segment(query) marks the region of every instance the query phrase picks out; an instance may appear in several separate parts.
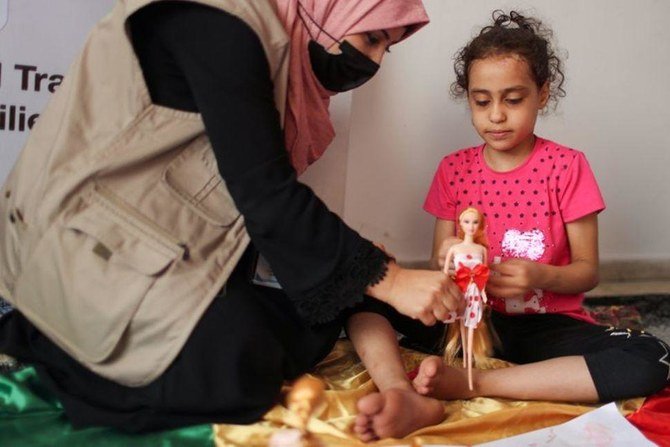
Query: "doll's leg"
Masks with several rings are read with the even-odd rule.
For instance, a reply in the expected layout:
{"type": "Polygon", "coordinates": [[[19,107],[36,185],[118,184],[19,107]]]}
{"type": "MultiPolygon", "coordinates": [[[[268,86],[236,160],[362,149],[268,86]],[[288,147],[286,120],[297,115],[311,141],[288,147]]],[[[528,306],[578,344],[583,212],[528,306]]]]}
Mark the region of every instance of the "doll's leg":
{"type": "Polygon", "coordinates": [[[368,395],[359,400],[357,407],[359,412],[353,429],[362,441],[369,441],[377,438],[394,437],[400,438],[420,428],[441,422],[444,417],[444,408],[442,403],[432,398],[423,396],[416,392],[405,371],[397,340],[396,331],[385,316],[372,312],[359,312],[351,315],[347,323],[347,332],[362,361],[366,367],[379,392],[368,395]]]}
{"type": "Polygon", "coordinates": [[[466,353],[468,352],[468,340],[466,334],[465,324],[463,318],[459,322],[460,327],[461,347],[461,351],[463,362],[463,368],[467,368],[467,357],[466,353]]]}
{"type": "Polygon", "coordinates": [[[467,367],[468,371],[468,385],[470,390],[473,390],[473,380],[472,376],[473,360],[473,352],[472,348],[473,344],[473,332],[474,332],[472,327],[468,327],[468,339],[467,343],[468,349],[467,355],[468,359],[468,363],[467,367]]]}

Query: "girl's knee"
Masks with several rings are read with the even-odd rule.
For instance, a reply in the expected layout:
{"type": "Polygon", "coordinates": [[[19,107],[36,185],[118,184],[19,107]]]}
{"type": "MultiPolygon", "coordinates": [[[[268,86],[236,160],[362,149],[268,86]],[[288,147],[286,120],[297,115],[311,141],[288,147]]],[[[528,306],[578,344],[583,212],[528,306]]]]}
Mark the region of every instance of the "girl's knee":
{"type": "Polygon", "coordinates": [[[642,334],[620,348],[614,348],[585,356],[588,366],[602,402],[652,395],[666,387],[670,380],[670,350],[664,342],[650,335],[642,334]]]}

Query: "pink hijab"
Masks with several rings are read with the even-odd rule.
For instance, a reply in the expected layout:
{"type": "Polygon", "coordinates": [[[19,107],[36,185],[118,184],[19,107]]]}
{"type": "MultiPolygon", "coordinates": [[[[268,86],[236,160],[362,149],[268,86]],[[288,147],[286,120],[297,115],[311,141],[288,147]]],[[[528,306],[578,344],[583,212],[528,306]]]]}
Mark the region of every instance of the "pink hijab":
{"type": "Polygon", "coordinates": [[[291,41],[291,48],[287,105],[285,120],[285,142],[293,165],[299,174],[322,155],[335,136],[328,110],[330,98],[334,93],[323,88],[312,73],[307,45],[311,38],[304,23],[320,44],[327,48],[334,44],[333,40],[318,29],[307,15],[311,16],[322,28],[335,38],[340,39],[346,35],[405,26],[411,28],[403,39],[425,25],[429,20],[421,0],[275,0],[279,17],[283,22],[291,41]],[[300,14],[304,17],[305,22],[301,21],[300,14]]]}

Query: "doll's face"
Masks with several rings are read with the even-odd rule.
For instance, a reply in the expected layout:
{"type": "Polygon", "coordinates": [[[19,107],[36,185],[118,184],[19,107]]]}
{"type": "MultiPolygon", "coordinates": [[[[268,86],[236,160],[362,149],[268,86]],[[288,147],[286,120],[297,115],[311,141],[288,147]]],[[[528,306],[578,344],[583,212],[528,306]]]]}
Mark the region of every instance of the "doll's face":
{"type": "Polygon", "coordinates": [[[465,235],[469,235],[474,236],[480,226],[480,218],[478,214],[474,212],[467,212],[461,216],[460,221],[460,225],[465,235]]]}

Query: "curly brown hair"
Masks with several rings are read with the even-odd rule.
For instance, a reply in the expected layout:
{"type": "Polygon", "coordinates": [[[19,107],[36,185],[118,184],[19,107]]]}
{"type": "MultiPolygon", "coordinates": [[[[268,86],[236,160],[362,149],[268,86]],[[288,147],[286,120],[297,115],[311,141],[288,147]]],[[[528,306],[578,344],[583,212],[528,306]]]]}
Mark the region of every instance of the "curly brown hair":
{"type": "Polygon", "coordinates": [[[545,84],[549,83],[550,99],[555,105],[560,97],[565,97],[563,65],[551,43],[553,32],[537,19],[524,16],[514,10],[507,14],[500,10],[495,10],[492,14],[493,24],[485,27],[466,46],[459,50],[455,57],[454,69],[456,76],[456,80],[451,86],[451,94],[458,99],[467,96],[469,83],[469,71],[472,63],[476,60],[493,56],[512,55],[517,55],[527,62],[532,76],[538,88],[542,88],[545,84]]]}

